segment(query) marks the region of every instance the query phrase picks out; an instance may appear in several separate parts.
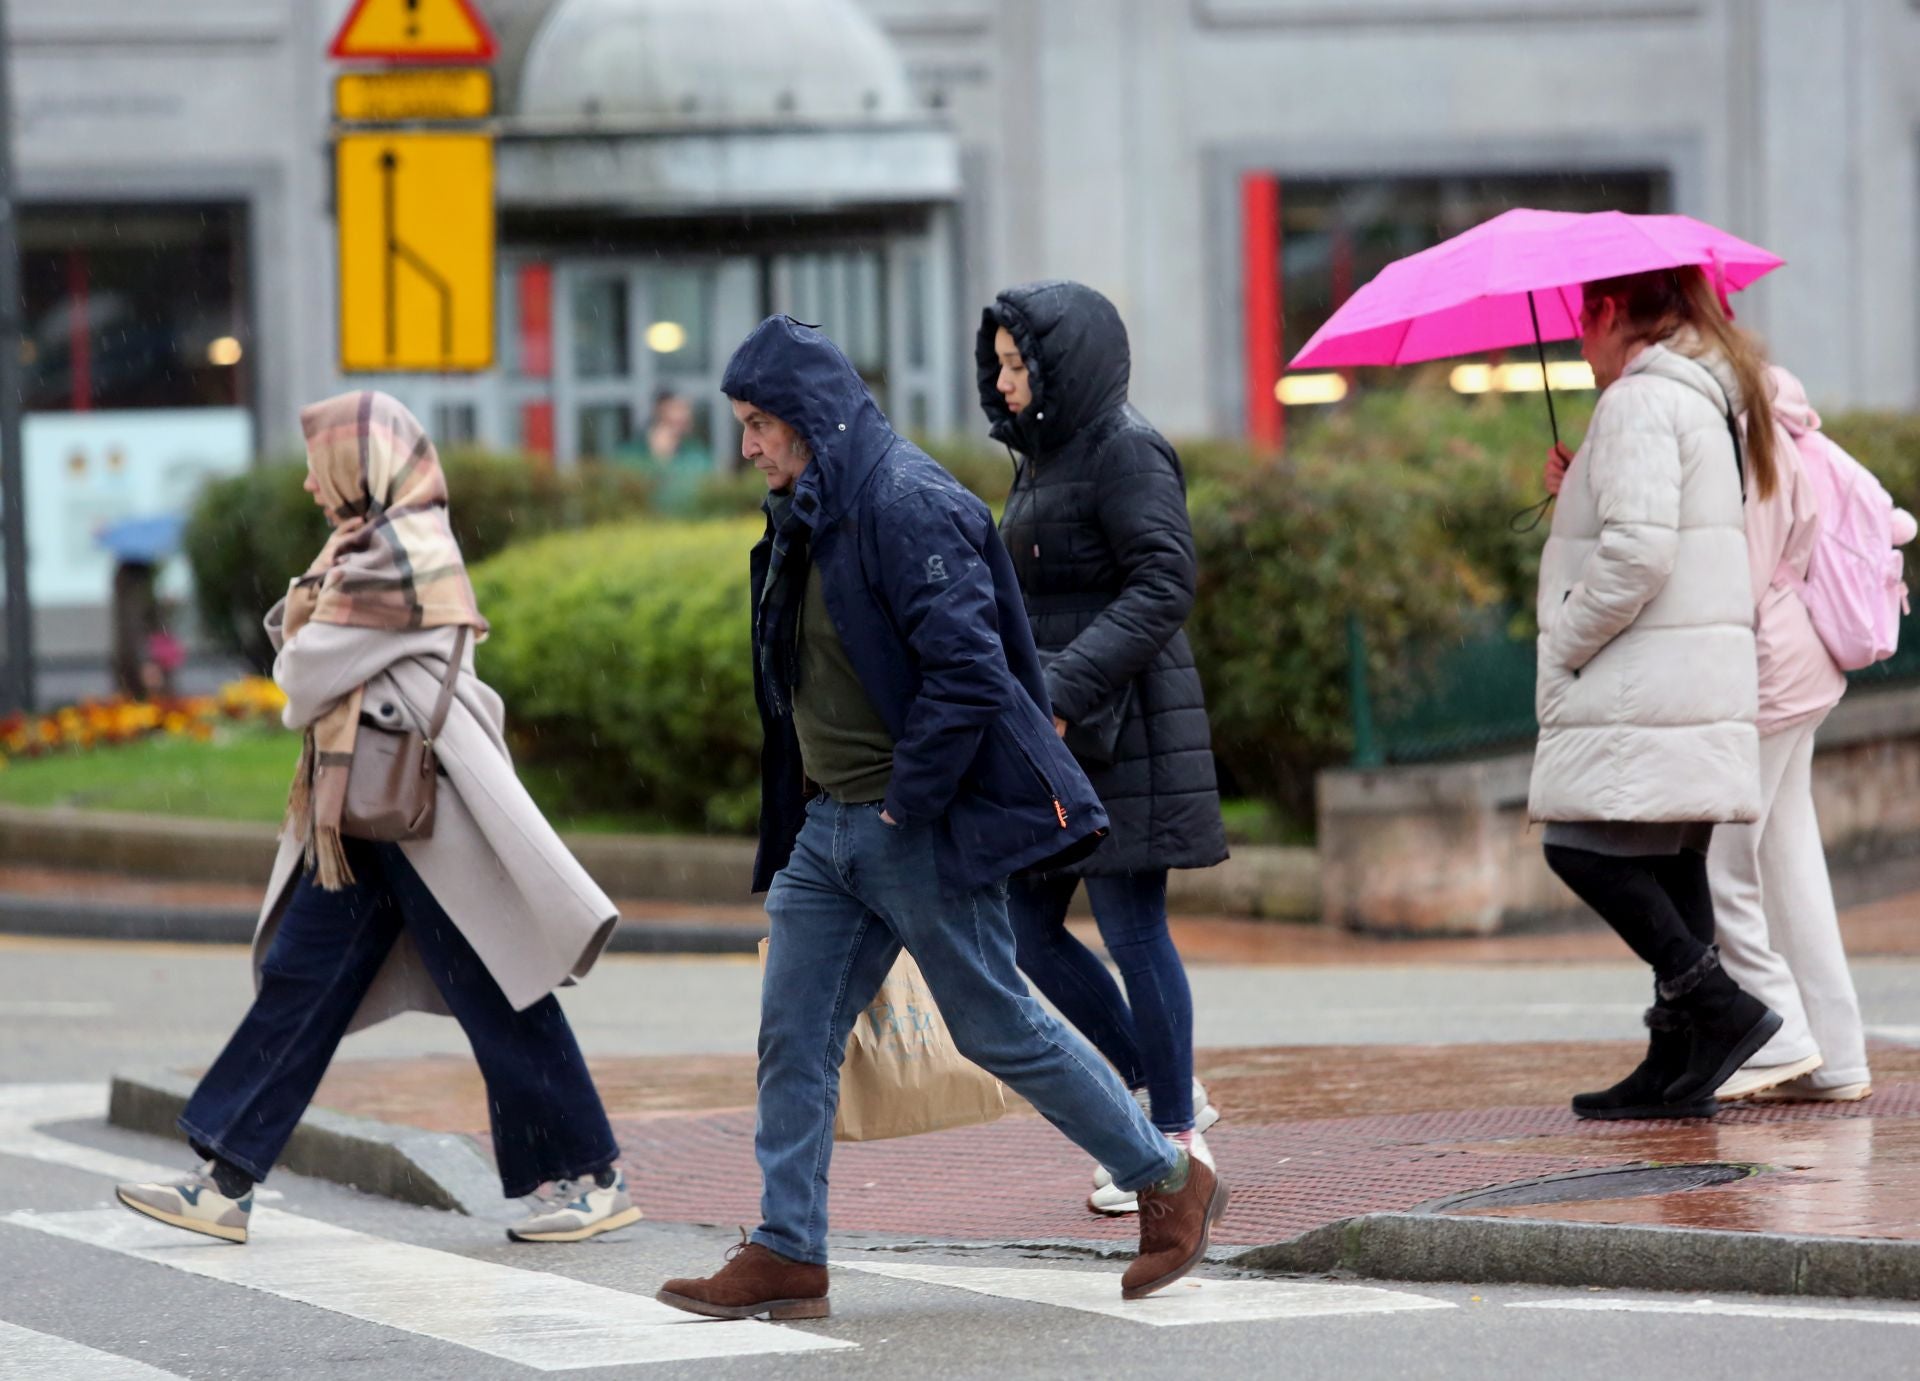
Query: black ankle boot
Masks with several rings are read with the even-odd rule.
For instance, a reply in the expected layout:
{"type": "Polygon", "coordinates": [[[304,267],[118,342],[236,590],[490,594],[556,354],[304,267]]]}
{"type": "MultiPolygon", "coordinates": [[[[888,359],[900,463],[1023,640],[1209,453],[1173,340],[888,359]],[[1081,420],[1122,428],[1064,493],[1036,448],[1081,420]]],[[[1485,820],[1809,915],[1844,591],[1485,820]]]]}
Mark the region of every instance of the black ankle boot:
{"type": "Polygon", "coordinates": [[[1781,1028],[1783,1018],[1737,986],[1721,967],[1716,946],[1686,973],[1657,985],[1661,1000],[1681,1010],[1690,1025],[1690,1045],[1684,1070],[1664,1091],[1668,1102],[1681,1102],[1709,1098],[1781,1028]]]}
{"type": "Polygon", "coordinates": [[[1599,1120],[1626,1120],[1711,1117],[1718,1109],[1717,1100],[1710,1097],[1682,1102],[1669,1102],[1666,1089],[1686,1072],[1691,1041],[1687,1021],[1682,1012],[1657,1000],[1642,1016],[1651,1033],[1647,1053],[1641,1064],[1618,1083],[1604,1091],[1575,1094],[1571,1109],[1581,1118],[1599,1120]]]}

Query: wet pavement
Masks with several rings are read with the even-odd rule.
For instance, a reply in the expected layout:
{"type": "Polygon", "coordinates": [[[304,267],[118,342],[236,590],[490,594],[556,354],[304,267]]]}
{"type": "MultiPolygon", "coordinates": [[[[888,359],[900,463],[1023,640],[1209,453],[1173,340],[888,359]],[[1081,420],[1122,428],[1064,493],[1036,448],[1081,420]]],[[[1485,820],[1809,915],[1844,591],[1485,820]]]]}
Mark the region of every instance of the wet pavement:
{"type": "MultiPolygon", "coordinates": [[[[1308,1047],[1200,1051],[1197,1063],[1226,1119],[1207,1137],[1235,1196],[1216,1238],[1223,1247],[1268,1244],[1359,1213],[1421,1211],[1868,1238],[1920,1238],[1920,1049],[1879,1043],[1872,1050],[1877,1093],[1863,1104],[1747,1106],[1729,1109],[1711,1122],[1592,1123],[1573,1118],[1564,1100],[1571,1091],[1610,1083],[1639,1056],[1632,1042],[1531,1045],[1308,1047]],[[1603,1172],[1631,1167],[1740,1166],[1746,1176],[1731,1183],[1615,1197],[1603,1172]],[[1584,1178],[1552,1189],[1567,1201],[1508,1206],[1453,1202],[1477,1191],[1570,1174],[1584,1178]]],[[[997,1123],[903,1140],[836,1147],[833,1212],[836,1230],[957,1241],[1128,1241],[1138,1230],[1132,1219],[1103,1219],[1084,1209],[1091,1163],[1022,1104],[997,1123]]],[[[595,1075],[616,1125],[639,1203],[655,1220],[726,1227],[756,1222],[759,1182],[752,1156],[752,1060],[711,1056],[593,1061],[595,1075]]],[[[320,1090],[322,1106],[471,1136],[484,1152],[484,1093],[470,1063],[446,1058],[340,1062],[320,1090]]]]}

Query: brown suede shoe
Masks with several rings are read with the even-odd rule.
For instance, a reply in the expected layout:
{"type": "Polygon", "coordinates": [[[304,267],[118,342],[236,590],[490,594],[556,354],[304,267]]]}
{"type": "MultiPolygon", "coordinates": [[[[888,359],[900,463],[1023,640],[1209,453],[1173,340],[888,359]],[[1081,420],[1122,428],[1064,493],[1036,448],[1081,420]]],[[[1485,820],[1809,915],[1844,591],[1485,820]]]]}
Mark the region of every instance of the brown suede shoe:
{"type": "Polygon", "coordinates": [[[667,1281],[655,1296],[660,1302],[691,1313],[720,1319],[749,1319],[764,1315],[774,1321],[817,1319],[829,1317],[827,1267],[794,1261],[747,1239],[743,1231],[742,1242],[729,1249],[726,1263],[718,1273],[705,1279],[679,1278],[667,1281]]]}
{"type": "Polygon", "coordinates": [[[1123,1298],[1133,1300],[1149,1296],[1187,1275],[1203,1258],[1209,1245],[1211,1226],[1224,1214],[1230,1193],[1212,1168],[1196,1157],[1186,1156],[1188,1171],[1185,1187],[1171,1192],[1158,1184],[1139,1191],[1141,1239],[1140,1252],[1122,1278],[1123,1298]]]}

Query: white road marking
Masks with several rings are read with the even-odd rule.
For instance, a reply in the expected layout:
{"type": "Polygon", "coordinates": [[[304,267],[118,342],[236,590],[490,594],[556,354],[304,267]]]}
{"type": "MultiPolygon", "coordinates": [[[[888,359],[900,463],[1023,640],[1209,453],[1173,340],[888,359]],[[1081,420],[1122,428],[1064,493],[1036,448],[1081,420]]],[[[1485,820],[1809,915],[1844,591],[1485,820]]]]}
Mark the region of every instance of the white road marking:
{"type": "Polygon", "coordinates": [[[0,1018],[9,1017],[98,1018],[113,1016],[116,1010],[113,1004],[103,1002],[44,1000],[0,1000],[0,1018]]]}
{"type": "Polygon", "coordinates": [[[1228,1280],[1189,1278],[1155,1296],[1132,1302],[1122,1300],[1118,1275],[1108,1271],[1035,1268],[970,1267],[836,1259],[835,1266],[891,1278],[956,1288],[984,1295],[1076,1310],[1158,1327],[1457,1308],[1452,1302],[1378,1288],[1249,1279],[1228,1280]]]}
{"type": "MultiPolygon", "coordinates": [[[[38,1129],[42,1123],[106,1118],[109,1090],[101,1083],[0,1085],[0,1156],[16,1156],[94,1173],[119,1183],[177,1179],[186,1172],[191,1154],[183,1144],[181,1161],[170,1166],[135,1159],[56,1138],[38,1129]]],[[[256,1201],[263,1204],[283,1199],[281,1192],[263,1187],[256,1191],[256,1201]]]]}
{"type": "Polygon", "coordinates": [[[0,1321],[0,1359],[4,1359],[2,1374],[10,1381],[180,1381],[179,1375],[127,1358],[101,1351],[61,1338],[0,1321]]]}
{"type": "Polygon", "coordinates": [[[1507,1308],[1597,1312],[1625,1312],[1823,1322],[1874,1323],[1920,1326],[1920,1312],[1862,1308],[1847,1309],[1804,1305],[1727,1303],[1704,1299],[1688,1301],[1613,1299],[1572,1299],[1510,1302],[1507,1308]]]}
{"type": "Polygon", "coordinates": [[[544,1371],[837,1349],[854,1344],[765,1323],[704,1321],[644,1297],[552,1274],[491,1263],[377,1237],[279,1211],[255,1211],[251,1241],[244,1248],[199,1238],[117,1208],[63,1213],[12,1213],[2,1222],[462,1347],[544,1371]]]}

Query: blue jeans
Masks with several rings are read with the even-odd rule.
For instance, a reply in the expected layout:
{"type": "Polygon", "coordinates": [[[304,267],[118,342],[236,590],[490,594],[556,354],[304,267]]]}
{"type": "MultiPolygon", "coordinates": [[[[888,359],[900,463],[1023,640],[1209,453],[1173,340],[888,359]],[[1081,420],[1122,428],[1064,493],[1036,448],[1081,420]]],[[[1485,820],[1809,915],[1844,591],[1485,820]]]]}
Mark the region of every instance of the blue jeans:
{"type": "Polygon", "coordinates": [[[1039,991],[1113,1064],[1129,1087],[1148,1089],[1154,1125],[1166,1134],[1190,1130],[1196,1117],[1192,1102],[1193,1050],[1191,993],[1184,965],[1169,935],[1166,902],[1167,872],[1163,870],[1120,876],[1094,876],[1083,879],[1099,930],[1126,986],[1124,999],[1107,967],[1065,927],[1066,915],[1080,879],[1068,876],[1016,879],[1010,884],[1009,905],[1021,967],[1039,991]]]}
{"type": "Polygon", "coordinates": [[[358,1007],[396,942],[405,934],[469,1039],[486,1084],[496,1160],[506,1197],[522,1197],[550,1180],[583,1177],[610,1166],[619,1155],[610,1125],[566,1017],[552,994],[518,1012],[396,845],[345,840],[355,882],[337,893],[323,890],[307,875],[297,881],[262,967],[256,1000],[196,1090],[177,1124],[201,1154],[216,1154],[258,1180],[265,1179],[303,1115],[358,1007]]]}
{"type": "Polygon", "coordinates": [[[1018,972],[1003,885],[962,893],[944,889],[936,870],[934,825],[886,825],[879,804],[849,805],[820,797],[810,804],[792,858],[771,884],[766,904],[771,924],[760,1025],[756,1151],[764,1181],[761,1224],[753,1240],[793,1260],[826,1262],[828,1179],[840,1069],[852,1024],[873,999],[903,946],[915,956],[959,1052],[1006,1082],[1067,1136],[1109,1168],[1121,1187],[1137,1190],[1170,1173],[1178,1153],[1149,1123],[1107,1064],[1030,996],[1018,972]]]}

